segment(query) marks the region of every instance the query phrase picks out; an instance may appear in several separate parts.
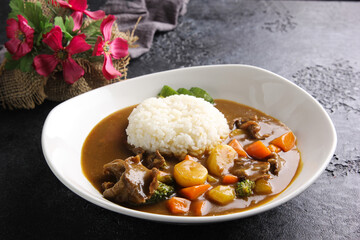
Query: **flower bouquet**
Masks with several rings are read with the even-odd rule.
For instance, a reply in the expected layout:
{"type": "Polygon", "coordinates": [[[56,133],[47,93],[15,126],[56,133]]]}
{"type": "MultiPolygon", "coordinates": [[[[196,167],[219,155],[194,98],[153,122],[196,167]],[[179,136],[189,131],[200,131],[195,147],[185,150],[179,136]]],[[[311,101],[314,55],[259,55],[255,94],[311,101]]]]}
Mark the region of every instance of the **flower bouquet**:
{"type": "Polygon", "coordinates": [[[106,16],[104,10],[92,11],[87,10],[87,0],[10,0],[10,11],[7,22],[6,33],[9,40],[5,44],[6,49],[5,58],[0,68],[0,101],[3,108],[23,108],[30,109],[43,102],[45,98],[56,101],[62,101],[95,88],[119,81],[126,78],[127,66],[130,59],[128,52],[128,47],[137,47],[133,44],[137,39],[133,32],[119,32],[113,15],[106,16]]]}

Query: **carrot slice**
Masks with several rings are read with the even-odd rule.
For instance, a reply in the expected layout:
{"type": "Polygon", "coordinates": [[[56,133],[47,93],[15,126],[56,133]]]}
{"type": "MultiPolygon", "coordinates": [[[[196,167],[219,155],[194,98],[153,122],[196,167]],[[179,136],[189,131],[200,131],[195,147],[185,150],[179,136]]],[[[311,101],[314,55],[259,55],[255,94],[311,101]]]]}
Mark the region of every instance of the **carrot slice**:
{"type": "Polygon", "coordinates": [[[240,143],[237,139],[233,139],[228,145],[230,146],[238,153],[239,157],[247,157],[247,155],[240,143]]]}
{"type": "Polygon", "coordinates": [[[277,153],[281,151],[281,148],[278,147],[273,144],[270,144],[268,147],[268,149],[272,152],[273,152],[277,153]]]}
{"type": "Polygon", "coordinates": [[[208,190],[211,186],[210,184],[201,184],[203,185],[198,185],[190,187],[187,187],[180,190],[179,193],[183,196],[191,200],[195,200],[196,199],[208,190]]]}
{"type": "Polygon", "coordinates": [[[190,160],[195,161],[197,160],[193,157],[189,155],[186,155],[184,159],[185,160],[190,160]]]}
{"type": "Polygon", "coordinates": [[[232,184],[238,182],[238,177],[228,174],[230,175],[225,175],[222,180],[222,183],[225,184],[232,184]]]}
{"type": "Polygon", "coordinates": [[[285,152],[286,152],[293,148],[295,144],[296,138],[294,134],[290,131],[286,133],[277,138],[276,138],[270,142],[272,144],[279,147],[285,152]]]}
{"type": "Polygon", "coordinates": [[[208,201],[204,200],[199,200],[191,203],[191,209],[194,215],[198,216],[202,216],[207,214],[209,211],[209,206],[208,201]]]}
{"type": "Polygon", "coordinates": [[[245,150],[250,156],[255,158],[258,159],[263,159],[270,155],[271,153],[271,152],[260,140],[255,142],[254,142],[251,144],[247,146],[246,146],[245,150]]]}
{"type": "Polygon", "coordinates": [[[167,201],[167,206],[169,210],[172,214],[183,214],[187,213],[190,209],[190,207],[191,201],[184,198],[177,197],[173,197],[167,201]]]}

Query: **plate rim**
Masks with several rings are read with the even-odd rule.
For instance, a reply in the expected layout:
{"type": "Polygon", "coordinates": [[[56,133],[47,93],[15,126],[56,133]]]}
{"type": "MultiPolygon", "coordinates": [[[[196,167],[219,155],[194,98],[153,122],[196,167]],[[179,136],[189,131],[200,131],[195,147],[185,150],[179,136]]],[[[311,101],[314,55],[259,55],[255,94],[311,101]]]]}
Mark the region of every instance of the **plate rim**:
{"type": "Polygon", "coordinates": [[[326,157],[326,159],[321,165],[318,171],[304,184],[299,188],[277,201],[270,200],[269,204],[261,205],[252,209],[224,215],[208,216],[174,216],[143,212],[118,205],[107,200],[103,201],[89,194],[87,194],[79,190],[57,171],[47,153],[46,144],[46,138],[45,134],[49,120],[54,113],[59,108],[71,101],[78,98],[84,98],[84,93],[65,101],[59,104],[51,110],[46,118],[42,129],[41,144],[44,157],[49,167],[55,176],[69,189],[77,195],[86,200],[96,205],[114,212],[137,218],[160,222],[177,223],[185,223],[189,224],[196,223],[210,223],[228,221],[248,217],[270,210],[279,206],[302,193],[306,189],[322,174],[329,163],[336,149],[337,143],[337,135],[335,127],[329,115],[318,101],[306,91],[291,81],[277,74],[265,69],[251,65],[241,64],[219,64],[215,65],[207,65],[173,69],[144,75],[101,87],[90,91],[85,94],[97,91],[101,91],[103,88],[120,86],[146,77],[191,70],[195,69],[220,68],[228,67],[229,68],[248,68],[258,70],[274,76],[286,83],[291,85],[296,88],[308,97],[322,112],[330,127],[329,138],[332,137],[331,148],[326,157]]]}

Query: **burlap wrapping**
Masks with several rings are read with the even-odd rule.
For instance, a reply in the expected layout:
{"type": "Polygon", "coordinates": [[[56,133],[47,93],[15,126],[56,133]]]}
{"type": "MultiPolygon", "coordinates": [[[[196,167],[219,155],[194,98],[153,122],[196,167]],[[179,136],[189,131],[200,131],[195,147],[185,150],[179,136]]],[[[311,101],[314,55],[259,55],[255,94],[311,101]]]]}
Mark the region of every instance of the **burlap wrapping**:
{"type": "Polygon", "coordinates": [[[114,79],[108,80],[104,77],[102,71],[103,63],[99,62],[90,62],[85,59],[76,59],[77,63],[85,70],[85,75],[73,84],[68,84],[64,81],[62,76],[62,72],[58,72],[51,75],[47,80],[44,89],[46,99],[54,101],[63,101],[86,92],[93,89],[117,82],[126,79],[127,74],[127,70],[126,66],[128,65],[130,59],[129,55],[124,58],[119,60],[115,60],[113,64],[116,69],[122,73],[122,76],[114,79]]]}
{"type": "Polygon", "coordinates": [[[24,73],[19,70],[6,70],[2,69],[0,73],[0,102],[2,107],[6,109],[20,109],[18,108],[33,109],[37,105],[41,104],[44,100],[46,96],[44,92],[44,86],[46,79],[40,76],[35,72],[29,73],[24,73]]]}
{"type": "MultiPolygon", "coordinates": [[[[83,77],[71,85],[66,83],[63,79],[61,71],[56,71],[46,78],[39,75],[35,72],[27,73],[22,72],[19,70],[5,70],[4,68],[5,62],[3,62],[0,68],[0,105],[6,109],[33,109],[35,106],[40,104],[46,99],[54,101],[63,101],[96,88],[126,79],[127,73],[127,66],[130,60],[129,55],[119,60],[114,59],[113,64],[116,69],[123,74],[122,76],[111,80],[106,80],[104,77],[102,72],[103,62],[90,62],[88,59],[78,58],[74,60],[84,69],[85,73],[83,77]]],[[[113,27],[113,34],[112,38],[121,37],[128,41],[129,47],[135,47],[134,42],[138,39],[134,34],[135,26],[133,32],[119,32],[116,22],[113,27]]],[[[87,18],[83,24],[89,24],[92,20],[87,18]]]]}

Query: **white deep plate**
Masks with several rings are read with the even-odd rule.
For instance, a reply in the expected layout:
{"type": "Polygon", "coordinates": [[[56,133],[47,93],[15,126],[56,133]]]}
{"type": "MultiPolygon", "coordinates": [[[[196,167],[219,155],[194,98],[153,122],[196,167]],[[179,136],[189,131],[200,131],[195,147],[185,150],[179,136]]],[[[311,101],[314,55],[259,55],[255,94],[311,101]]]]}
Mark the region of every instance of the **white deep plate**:
{"type": "Polygon", "coordinates": [[[181,223],[200,223],[224,221],[246,217],[266,211],[282,204],[296,196],[306,189],[323,171],[329,162],[336,148],[337,137],[332,121],[319,103],[305,91],[284,78],[266,70],[251,66],[243,65],[217,65],[185,68],[157,73],[139,77],[103,87],[78,96],[60,104],[49,113],[44,125],[42,135],[42,147],[45,158],[49,166],[58,179],[72,191],[88,201],[112,211],[135,217],[157,221],[181,223]],[[291,128],[297,137],[298,146],[302,154],[303,167],[301,173],[287,189],[274,199],[267,203],[256,208],[242,212],[218,216],[192,217],[161,215],[137,211],[117,205],[103,198],[101,194],[93,187],[83,174],[81,166],[81,151],[84,141],[91,130],[104,118],[114,112],[125,107],[139,103],[147,98],[156,96],[164,84],[176,89],[181,87],[188,88],[195,86],[205,89],[213,98],[228,99],[256,108],[278,119],[291,128]]]}

